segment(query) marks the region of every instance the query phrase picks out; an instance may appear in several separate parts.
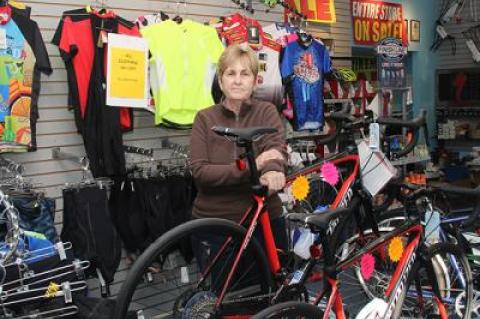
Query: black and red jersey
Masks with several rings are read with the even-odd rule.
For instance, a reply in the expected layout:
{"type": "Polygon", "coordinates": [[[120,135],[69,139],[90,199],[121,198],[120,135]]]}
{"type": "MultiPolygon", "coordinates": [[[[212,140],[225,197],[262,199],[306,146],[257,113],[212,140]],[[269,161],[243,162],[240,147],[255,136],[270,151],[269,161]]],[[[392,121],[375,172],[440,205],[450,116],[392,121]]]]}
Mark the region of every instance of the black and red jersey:
{"type": "MultiPolygon", "coordinates": [[[[128,21],[117,15],[112,11],[108,11],[102,14],[96,11],[83,8],[64,12],[56,31],[52,42],[60,48],[61,55],[65,62],[66,66],[69,85],[69,105],[76,110],[76,114],[77,126],[80,132],[82,131],[87,107],[89,102],[88,97],[89,86],[92,78],[101,78],[103,83],[105,83],[106,71],[107,46],[102,44],[102,53],[99,57],[95,49],[98,45],[99,37],[106,37],[106,33],[116,33],[136,36],[140,36],[138,28],[134,23],[128,21]],[[94,67],[94,59],[104,59],[103,65],[106,67],[101,74],[95,72],[94,67]]],[[[120,118],[122,130],[127,131],[133,128],[132,118],[130,110],[125,108],[120,108],[120,118]]]]}
{"type": "Polygon", "coordinates": [[[136,25],[120,17],[111,11],[99,12],[85,8],[65,12],[56,31],[52,42],[59,47],[61,55],[66,65],[69,87],[69,104],[75,111],[75,116],[77,127],[83,138],[92,173],[95,177],[108,176],[121,176],[125,174],[125,159],[122,132],[133,129],[133,111],[128,108],[109,107],[106,103],[106,97],[107,33],[113,33],[140,36],[136,25]]]}

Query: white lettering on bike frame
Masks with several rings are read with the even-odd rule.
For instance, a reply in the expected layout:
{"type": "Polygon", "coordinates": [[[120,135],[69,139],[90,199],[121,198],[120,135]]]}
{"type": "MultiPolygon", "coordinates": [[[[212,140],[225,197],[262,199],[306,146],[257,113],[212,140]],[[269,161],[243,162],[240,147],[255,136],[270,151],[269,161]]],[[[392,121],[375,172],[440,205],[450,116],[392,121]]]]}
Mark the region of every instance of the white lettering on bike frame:
{"type": "Polygon", "coordinates": [[[392,315],[397,303],[398,303],[398,299],[402,292],[405,287],[407,279],[412,267],[416,257],[416,249],[413,249],[411,255],[405,268],[403,269],[399,282],[397,282],[397,285],[395,293],[391,298],[385,315],[385,316],[382,317],[385,319],[391,318],[392,315]]]}
{"type": "MultiPolygon", "coordinates": [[[[351,188],[349,188],[342,199],[338,207],[343,207],[341,208],[347,207],[351,200],[353,196],[353,192],[351,188]]],[[[329,226],[327,232],[327,234],[333,234],[334,229],[335,229],[338,224],[339,220],[339,218],[335,218],[329,222],[329,226]]]]}

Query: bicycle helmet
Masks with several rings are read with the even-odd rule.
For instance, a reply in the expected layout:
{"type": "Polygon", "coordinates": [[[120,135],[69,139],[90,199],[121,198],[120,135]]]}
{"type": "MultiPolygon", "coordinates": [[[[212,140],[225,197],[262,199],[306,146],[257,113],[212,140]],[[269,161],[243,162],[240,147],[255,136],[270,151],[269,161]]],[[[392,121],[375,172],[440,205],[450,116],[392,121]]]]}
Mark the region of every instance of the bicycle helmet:
{"type": "Polygon", "coordinates": [[[347,82],[353,82],[357,81],[357,77],[355,72],[352,69],[348,68],[338,68],[336,71],[336,73],[339,78],[339,80],[347,82]]]}

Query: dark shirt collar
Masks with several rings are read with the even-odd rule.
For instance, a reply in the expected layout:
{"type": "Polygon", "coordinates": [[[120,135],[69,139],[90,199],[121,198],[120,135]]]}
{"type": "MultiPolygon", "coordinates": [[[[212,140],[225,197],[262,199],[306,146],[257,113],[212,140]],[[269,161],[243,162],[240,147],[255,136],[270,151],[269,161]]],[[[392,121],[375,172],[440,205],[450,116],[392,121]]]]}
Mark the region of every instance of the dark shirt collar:
{"type": "MultiPolygon", "coordinates": [[[[247,115],[250,110],[252,106],[253,102],[252,99],[249,99],[241,103],[239,117],[243,117],[247,115]]],[[[221,101],[220,104],[221,109],[223,114],[227,116],[228,117],[235,117],[235,113],[226,107],[224,101],[221,101]]]]}

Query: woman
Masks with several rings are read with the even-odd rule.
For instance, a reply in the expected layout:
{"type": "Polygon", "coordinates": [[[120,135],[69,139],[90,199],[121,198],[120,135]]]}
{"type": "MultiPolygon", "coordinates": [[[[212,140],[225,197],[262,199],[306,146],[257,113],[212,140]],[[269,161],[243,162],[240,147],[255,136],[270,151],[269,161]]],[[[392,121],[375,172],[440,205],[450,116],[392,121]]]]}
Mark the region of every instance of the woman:
{"type": "MultiPolygon", "coordinates": [[[[214,217],[229,219],[238,222],[252,204],[252,197],[248,170],[240,171],[234,163],[243,150],[236,147],[234,143],[214,133],[211,128],[215,126],[238,128],[259,126],[277,128],[277,133],[265,136],[254,144],[257,166],[261,175],[260,182],[267,186],[271,195],[266,201],[277,246],[283,249],[286,245],[285,224],[280,216],[282,212],[281,202],[277,194],[285,185],[286,147],[284,128],[277,110],[273,104],[253,99],[252,95],[257,84],[259,64],[255,53],[248,46],[232,45],[225,50],[220,58],[217,69],[217,77],[224,97],[222,102],[199,112],[194,122],[190,144],[192,173],[198,192],[193,207],[192,214],[194,218],[214,217]]],[[[255,236],[262,242],[261,229],[257,228],[255,236]]]]}

